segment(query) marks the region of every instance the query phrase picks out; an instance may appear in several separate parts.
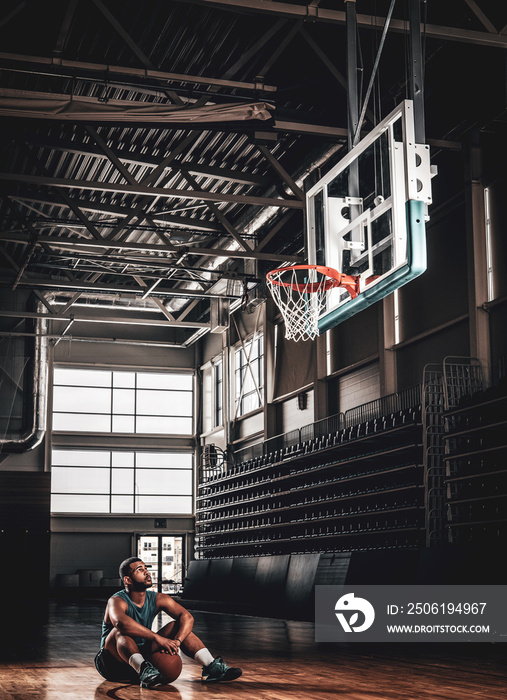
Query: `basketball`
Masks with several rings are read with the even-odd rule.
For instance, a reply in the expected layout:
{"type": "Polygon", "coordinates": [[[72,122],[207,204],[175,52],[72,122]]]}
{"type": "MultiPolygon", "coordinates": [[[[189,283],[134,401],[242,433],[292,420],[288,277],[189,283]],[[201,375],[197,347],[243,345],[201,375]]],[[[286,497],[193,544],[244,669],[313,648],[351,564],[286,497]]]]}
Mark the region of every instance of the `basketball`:
{"type": "Polygon", "coordinates": [[[176,680],[179,676],[182,670],[182,662],[180,654],[172,654],[158,651],[151,654],[151,661],[164,677],[167,683],[170,683],[176,680]]]}

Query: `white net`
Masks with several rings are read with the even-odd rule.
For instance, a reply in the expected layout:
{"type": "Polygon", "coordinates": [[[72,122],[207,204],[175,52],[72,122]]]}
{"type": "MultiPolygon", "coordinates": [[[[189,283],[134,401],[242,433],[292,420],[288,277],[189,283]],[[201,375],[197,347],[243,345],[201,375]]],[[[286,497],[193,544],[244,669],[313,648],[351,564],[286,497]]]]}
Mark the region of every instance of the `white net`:
{"type": "Polygon", "coordinates": [[[309,266],[303,269],[293,266],[272,271],[267,276],[267,284],[274,299],[281,312],[285,325],[285,338],[297,341],[313,340],[319,333],[318,326],[319,317],[326,309],[328,291],[335,285],[334,281],[318,270],[309,266]]]}

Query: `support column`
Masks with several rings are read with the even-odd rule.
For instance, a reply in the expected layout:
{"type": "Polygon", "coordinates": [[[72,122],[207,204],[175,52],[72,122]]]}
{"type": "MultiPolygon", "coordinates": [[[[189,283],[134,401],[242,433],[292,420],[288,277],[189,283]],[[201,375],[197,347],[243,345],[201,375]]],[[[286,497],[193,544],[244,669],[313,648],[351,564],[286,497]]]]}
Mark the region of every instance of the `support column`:
{"type": "Polygon", "coordinates": [[[316,345],[315,349],[316,355],[316,361],[314,365],[313,380],[314,402],[314,421],[320,420],[328,415],[328,384],[324,379],[328,374],[328,360],[327,358],[328,344],[332,331],[329,331],[317,337],[315,341],[316,345]]]}
{"type": "Polygon", "coordinates": [[[415,130],[415,141],[420,144],[425,143],[424,91],[424,68],[421,35],[421,23],[420,0],[409,0],[408,4],[409,16],[409,31],[410,37],[409,48],[410,68],[409,73],[410,99],[413,100],[414,108],[415,130]]]}
{"type": "MultiPolygon", "coordinates": [[[[357,31],[356,0],[346,0],[346,27],[347,49],[347,95],[348,117],[348,150],[352,149],[359,119],[359,99],[357,82],[357,31]]],[[[360,195],[358,162],[356,159],[349,167],[348,196],[356,200],[360,195]]],[[[351,242],[361,243],[363,239],[362,227],[355,227],[351,232],[351,242]]],[[[356,202],[349,204],[350,220],[355,219],[362,211],[362,207],[356,202]]],[[[361,251],[357,249],[350,249],[350,261],[352,265],[359,256],[361,251]]]]}
{"type": "Polygon", "coordinates": [[[482,306],[488,301],[486,226],[483,175],[482,150],[480,140],[480,134],[477,129],[472,135],[468,145],[466,183],[467,256],[468,264],[468,290],[470,355],[481,360],[486,385],[491,385],[491,369],[490,322],[489,315],[482,306]]]}
{"type": "Polygon", "coordinates": [[[347,57],[347,96],[348,118],[348,145],[349,151],[352,147],[353,140],[357,129],[359,114],[357,84],[357,29],[356,6],[356,0],[345,0],[346,10],[346,35],[347,57]]]}
{"type": "Polygon", "coordinates": [[[394,292],[387,297],[383,299],[382,306],[379,310],[379,334],[378,338],[380,367],[380,385],[381,395],[384,396],[397,392],[397,364],[396,350],[392,348],[396,341],[395,332],[395,305],[394,301],[396,292],[394,292]]]}
{"type": "MultiPolygon", "coordinates": [[[[264,414],[264,441],[277,434],[276,406],[273,402],[277,367],[276,366],[276,354],[275,339],[276,327],[273,321],[275,306],[272,300],[269,297],[263,307],[264,347],[264,414]]],[[[283,326],[278,329],[278,333],[284,327],[283,326]]]]}

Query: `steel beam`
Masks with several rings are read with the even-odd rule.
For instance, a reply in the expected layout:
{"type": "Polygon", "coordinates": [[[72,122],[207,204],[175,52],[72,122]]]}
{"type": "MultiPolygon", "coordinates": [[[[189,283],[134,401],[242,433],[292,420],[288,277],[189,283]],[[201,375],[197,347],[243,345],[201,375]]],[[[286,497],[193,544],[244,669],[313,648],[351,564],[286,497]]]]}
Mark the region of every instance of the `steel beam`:
{"type": "Polygon", "coordinates": [[[268,59],[259,71],[259,75],[262,76],[266,75],[287,47],[297,33],[301,28],[301,24],[298,22],[286,31],[284,36],[271,53],[268,59]]]}
{"type": "Polygon", "coordinates": [[[495,27],[486,15],[480,8],[474,0],[465,0],[466,3],[488,31],[493,34],[498,34],[497,30],[495,27]]]}
{"type": "Polygon", "coordinates": [[[196,329],[208,329],[211,325],[208,323],[170,320],[166,319],[117,317],[111,316],[84,316],[78,317],[74,314],[70,316],[58,313],[54,314],[48,314],[40,312],[8,311],[2,311],[2,316],[9,318],[19,318],[42,319],[57,321],[70,321],[82,323],[103,323],[119,325],[143,325],[167,327],[174,327],[196,329]]]}
{"type": "Polygon", "coordinates": [[[0,173],[0,181],[14,181],[42,186],[72,189],[95,190],[108,192],[146,196],[158,198],[174,198],[186,200],[199,200],[207,202],[232,203],[247,205],[282,207],[304,209],[305,205],[301,200],[261,197],[204,191],[170,189],[162,187],[153,187],[141,184],[133,185],[124,185],[117,183],[110,183],[98,181],[74,180],[37,176],[15,173],[0,173]]]}
{"type": "MultiPolygon", "coordinates": [[[[65,260],[69,259],[73,261],[77,259],[81,262],[95,264],[103,264],[102,272],[116,276],[132,276],[132,271],[119,271],[113,267],[105,268],[104,263],[110,263],[136,269],[146,279],[160,280],[162,270],[175,272],[194,274],[191,278],[178,277],[178,281],[194,281],[199,278],[195,275],[204,274],[212,276],[217,276],[223,279],[256,281],[255,276],[229,270],[212,269],[176,263],[167,258],[148,256],[129,257],[123,256],[113,256],[109,253],[106,258],[102,254],[91,255],[87,252],[66,253],[50,253],[55,259],[55,265],[47,261],[35,264],[43,268],[68,269],[65,265],[65,260]],[[142,268],[152,268],[157,273],[146,271],[140,272],[142,268]]],[[[204,283],[212,284],[217,281],[211,278],[199,280],[204,283]]],[[[75,271],[96,271],[96,269],[79,267],[75,271]]],[[[254,250],[259,253],[260,248],[254,250]]],[[[273,230],[278,231],[277,226],[273,230]]],[[[287,216],[281,220],[285,221],[287,216]]]]}
{"type": "Polygon", "coordinates": [[[294,212],[293,211],[289,211],[280,219],[277,222],[270,230],[268,234],[259,242],[255,249],[256,252],[260,252],[276,235],[283,226],[289,221],[292,216],[294,212]]]}
{"type": "Polygon", "coordinates": [[[0,28],[6,24],[19,12],[24,9],[27,4],[27,0],[23,0],[17,4],[7,15],[0,20],[0,28]]]}
{"type": "MultiPolygon", "coordinates": [[[[89,134],[90,134],[97,144],[104,152],[110,161],[127,181],[131,185],[136,186],[138,183],[126,167],[118,157],[115,152],[111,149],[93,126],[89,125],[86,128],[89,134]]],[[[165,243],[174,250],[177,250],[170,240],[168,240],[164,233],[159,231],[155,225],[153,220],[150,215],[145,215],[145,219],[150,225],[154,226],[154,234],[164,243],[165,243]]]]}
{"type": "MultiPolygon", "coordinates": [[[[336,10],[304,5],[295,5],[283,2],[260,0],[178,0],[186,4],[199,4],[208,6],[225,7],[242,11],[246,10],[295,19],[306,19],[312,22],[324,22],[345,25],[346,21],[346,13],[336,10]]],[[[507,48],[507,37],[496,34],[451,27],[428,24],[420,29],[425,31],[427,37],[494,47],[507,48]]],[[[383,27],[386,18],[357,14],[358,26],[365,29],[373,30],[383,27]]],[[[406,24],[404,20],[391,20],[390,31],[406,34],[406,24]]]]}
{"type": "Polygon", "coordinates": [[[60,57],[66,45],[68,37],[78,2],[78,0],[68,0],[67,8],[64,17],[56,43],[54,48],[53,55],[60,57]]]}
{"type": "MultiPolygon", "coordinates": [[[[170,250],[164,244],[152,244],[113,240],[109,238],[104,238],[100,241],[92,239],[67,239],[60,237],[39,236],[37,240],[38,244],[64,249],[85,250],[91,248],[127,250],[162,253],[169,254],[170,250]]],[[[182,246],[177,249],[181,255],[195,255],[264,260],[278,262],[303,262],[299,256],[256,253],[252,250],[245,251],[216,248],[208,248],[189,246],[182,246]]],[[[18,243],[30,243],[32,238],[27,234],[0,232],[0,240],[18,243]]],[[[154,258],[155,265],[158,259],[154,258]]]]}
{"type": "Polygon", "coordinates": [[[289,187],[295,196],[304,202],[305,200],[305,196],[303,192],[271,152],[263,144],[256,144],[258,149],[275,171],[289,187]]]}
{"type": "MultiPolygon", "coordinates": [[[[177,156],[185,152],[188,147],[200,136],[200,132],[196,131],[191,131],[189,135],[174,148],[169,155],[165,157],[153,171],[142,178],[141,185],[147,186],[157,181],[169,163],[176,159],[177,156]]],[[[126,226],[132,221],[143,221],[145,216],[154,206],[158,199],[148,196],[144,196],[136,205],[132,213],[127,216],[122,222],[115,227],[111,233],[111,238],[115,240],[122,237],[122,232],[126,226]]],[[[169,178],[166,176],[158,185],[164,187],[167,183],[169,178]]]]}
{"type": "MultiPolygon", "coordinates": [[[[21,196],[9,196],[13,201],[28,202],[33,202],[63,208],[71,208],[74,206],[84,211],[88,211],[123,218],[134,215],[134,210],[118,205],[113,205],[105,203],[99,203],[80,199],[70,198],[65,202],[51,199],[34,193],[32,196],[27,195],[21,196]]],[[[154,223],[162,225],[170,225],[207,232],[219,232],[222,230],[220,226],[211,222],[172,215],[160,214],[155,213],[152,216],[154,223]]],[[[103,222],[95,221],[96,224],[100,226],[103,222]]],[[[66,226],[69,225],[67,221],[66,226]]]]}
{"type": "Polygon", "coordinates": [[[103,83],[105,74],[111,77],[116,75],[130,77],[144,80],[151,79],[164,82],[171,81],[201,85],[213,85],[258,92],[259,91],[273,93],[277,90],[276,86],[262,83],[227,80],[219,78],[182,74],[156,70],[101,64],[63,59],[59,59],[0,52],[0,61],[8,61],[50,67],[53,73],[57,68],[68,69],[77,78],[76,71],[99,74],[99,79],[103,83]]]}
{"type": "Polygon", "coordinates": [[[55,313],[55,309],[51,306],[42,293],[41,293],[37,290],[35,290],[34,293],[45,307],[46,307],[51,314],[55,313]]]}
{"type": "MultiPolygon", "coordinates": [[[[74,206],[66,192],[62,190],[58,194],[65,203],[66,202],[77,218],[85,227],[92,237],[97,239],[101,239],[101,235],[97,230],[93,224],[78,208],[74,206]]],[[[41,163],[35,156],[25,143],[21,143],[19,147],[33,164],[36,170],[46,173],[45,177],[51,178],[47,168],[41,164],[41,163]]]]}
{"type": "MultiPolygon", "coordinates": [[[[30,337],[28,338],[42,337],[56,341],[63,340],[73,342],[80,342],[104,344],[143,346],[154,346],[166,348],[183,348],[188,346],[190,339],[181,343],[163,341],[130,339],[126,339],[102,337],[68,336],[64,336],[60,334],[40,333],[30,333],[11,331],[0,331],[0,337],[30,337]]],[[[191,337],[192,339],[195,335],[194,333],[191,337]]]]}
{"type": "MultiPolygon", "coordinates": [[[[132,39],[124,28],[101,0],[92,0],[96,6],[118,34],[139,60],[147,69],[153,70],[155,67],[149,59],[132,39]]],[[[162,90],[172,102],[177,105],[184,105],[183,101],[178,94],[166,87],[162,90]]]]}
{"type": "MultiPolygon", "coordinates": [[[[269,178],[252,173],[212,166],[204,165],[185,160],[185,167],[192,173],[199,176],[207,176],[227,182],[236,182],[240,184],[269,186],[273,183],[269,178]]],[[[87,144],[48,138],[35,134],[25,134],[30,144],[45,148],[106,160],[107,156],[97,148],[87,144]]],[[[156,167],[160,163],[160,158],[132,151],[127,151],[123,149],[116,149],[114,154],[124,163],[128,163],[145,167],[156,167]]],[[[179,160],[166,169],[179,170],[179,160]]]]}
{"type": "Polygon", "coordinates": [[[240,58],[224,73],[223,78],[228,79],[232,78],[242,67],[246,65],[259,54],[260,51],[265,45],[285,24],[285,20],[280,20],[276,22],[262,34],[261,38],[252,46],[248,50],[244,52],[240,58]]]}
{"type": "MultiPolygon", "coordinates": [[[[59,313],[65,315],[68,310],[77,302],[82,295],[82,294],[83,293],[79,292],[74,294],[68,302],[64,305],[63,309],[61,308],[59,309],[59,313]]],[[[58,313],[58,310],[54,309],[51,313],[58,313]]]]}
{"type": "Polygon", "coordinates": [[[162,300],[157,297],[150,297],[151,292],[153,292],[155,288],[162,280],[161,278],[157,280],[149,287],[139,275],[133,275],[133,277],[142,289],[145,290],[141,297],[142,301],[149,297],[151,301],[157,305],[159,309],[166,318],[170,321],[174,321],[176,319],[174,317],[168,310],[164,305],[162,300]]]}
{"type": "Polygon", "coordinates": [[[347,129],[338,127],[320,125],[284,120],[275,118],[273,126],[273,130],[288,133],[296,133],[323,137],[328,138],[330,137],[337,140],[347,140],[347,129]]]}
{"type": "MultiPolygon", "coordinates": [[[[247,242],[243,239],[241,235],[232,224],[221,210],[212,202],[206,202],[207,206],[214,216],[221,224],[226,232],[233,237],[234,240],[241,246],[243,250],[249,250],[250,248],[247,242]]],[[[199,186],[193,175],[192,175],[181,165],[181,172],[189,184],[193,187],[195,191],[202,191],[199,186]]]]}
{"type": "MultiPolygon", "coordinates": [[[[140,298],[143,291],[138,285],[130,287],[124,285],[74,280],[47,278],[39,278],[32,275],[28,280],[25,276],[19,283],[18,287],[41,289],[49,289],[59,291],[65,290],[96,293],[106,293],[128,295],[140,298]]],[[[228,295],[221,295],[180,288],[160,288],[160,286],[154,290],[153,295],[157,295],[163,297],[177,297],[187,299],[200,298],[205,299],[209,299],[213,297],[220,298],[228,295]]],[[[9,285],[14,281],[4,277],[0,282],[0,284],[9,285]]]]}

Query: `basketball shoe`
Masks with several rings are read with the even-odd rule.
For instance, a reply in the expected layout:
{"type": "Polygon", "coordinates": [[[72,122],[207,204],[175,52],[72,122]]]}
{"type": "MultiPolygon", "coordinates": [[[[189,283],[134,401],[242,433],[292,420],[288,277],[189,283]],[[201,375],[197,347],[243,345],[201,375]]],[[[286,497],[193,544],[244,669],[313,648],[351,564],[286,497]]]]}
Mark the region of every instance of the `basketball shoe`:
{"type": "Polygon", "coordinates": [[[212,663],[207,666],[203,667],[201,680],[204,682],[232,681],[238,678],[242,675],[242,670],[239,668],[232,668],[227,666],[221,657],[216,657],[212,663]]]}
{"type": "Polygon", "coordinates": [[[164,678],[156,668],[150,662],[145,660],[141,665],[140,674],[140,683],[141,687],[147,688],[151,688],[165,684],[164,678]]]}

